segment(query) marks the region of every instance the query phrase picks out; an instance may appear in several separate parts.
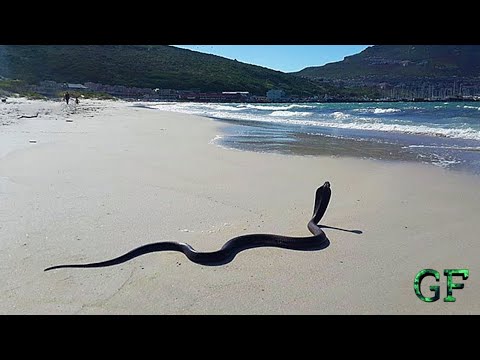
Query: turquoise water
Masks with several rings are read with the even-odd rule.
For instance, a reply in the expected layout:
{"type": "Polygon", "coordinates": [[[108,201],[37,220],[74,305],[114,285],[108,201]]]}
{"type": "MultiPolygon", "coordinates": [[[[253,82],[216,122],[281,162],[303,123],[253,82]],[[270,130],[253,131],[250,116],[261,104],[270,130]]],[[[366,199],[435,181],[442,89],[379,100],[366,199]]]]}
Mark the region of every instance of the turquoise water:
{"type": "Polygon", "coordinates": [[[257,151],[273,151],[285,153],[343,155],[392,160],[420,161],[451,169],[462,170],[480,174],[480,102],[471,102],[385,103],[376,103],[241,104],[181,103],[149,103],[148,106],[156,109],[194,114],[215,118],[226,123],[225,132],[218,140],[219,144],[229,147],[257,151]]]}

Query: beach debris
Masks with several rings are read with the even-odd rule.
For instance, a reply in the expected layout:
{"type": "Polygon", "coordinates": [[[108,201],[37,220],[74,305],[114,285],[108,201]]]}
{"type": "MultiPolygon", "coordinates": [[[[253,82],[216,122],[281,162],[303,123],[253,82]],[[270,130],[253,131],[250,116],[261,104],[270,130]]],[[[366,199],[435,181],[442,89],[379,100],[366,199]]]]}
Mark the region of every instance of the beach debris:
{"type": "Polygon", "coordinates": [[[29,140],[29,143],[37,143],[37,140],[29,140]]]}
{"type": "Polygon", "coordinates": [[[1,101],[4,103],[6,103],[7,98],[6,100],[6,98],[2,98],[1,101]]]}
{"type": "Polygon", "coordinates": [[[66,122],[73,122],[73,119],[66,119],[66,122]]]}
{"type": "Polygon", "coordinates": [[[34,118],[38,117],[39,113],[37,111],[36,115],[28,116],[30,115],[22,115],[18,117],[18,119],[23,118],[34,118]]]}
{"type": "Polygon", "coordinates": [[[190,230],[186,229],[182,229],[179,231],[184,232],[192,232],[190,230]]]}

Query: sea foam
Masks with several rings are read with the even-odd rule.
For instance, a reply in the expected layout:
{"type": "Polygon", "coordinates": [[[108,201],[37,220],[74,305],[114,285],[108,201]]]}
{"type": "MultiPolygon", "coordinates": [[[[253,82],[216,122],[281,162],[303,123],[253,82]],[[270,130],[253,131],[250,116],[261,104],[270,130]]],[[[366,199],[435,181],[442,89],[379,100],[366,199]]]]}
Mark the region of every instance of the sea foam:
{"type": "MultiPolygon", "coordinates": [[[[150,104],[150,106],[160,110],[171,111],[205,116],[235,121],[236,120],[256,122],[264,122],[278,124],[322,127],[344,129],[351,129],[363,131],[373,131],[392,132],[472,140],[480,140],[480,130],[464,123],[460,124],[456,127],[444,125],[424,124],[414,124],[410,121],[399,118],[387,118],[350,115],[346,110],[330,112],[320,107],[321,112],[313,111],[318,106],[311,105],[293,104],[288,105],[282,104],[276,105],[236,104],[178,103],[166,102],[150,104]],[[291,111],[296,108],[307,110],[311,107],[311,111],[291,111]],[[258,110],[269,110],[267,112],[258,110]]],[[[371,108],[372,112],[377,114],[388,113],[398,113],[400,109],[388,108],[371,108]]],[[[334,108],[335,104],[330,106],[334,108]]]]}

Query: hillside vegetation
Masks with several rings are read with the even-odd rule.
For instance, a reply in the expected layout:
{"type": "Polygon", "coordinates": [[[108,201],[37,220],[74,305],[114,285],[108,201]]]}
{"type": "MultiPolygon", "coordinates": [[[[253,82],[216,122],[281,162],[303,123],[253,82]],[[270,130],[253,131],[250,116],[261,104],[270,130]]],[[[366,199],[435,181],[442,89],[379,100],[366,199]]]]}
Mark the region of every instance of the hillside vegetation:
{"type": "Polygon", "coordinates": [[[135,87],[159,88],[181,90],[216,91],[248,91],[253,94],[264,95],[269,89],[278,88],[285,90],[288,94],[302,96],[321,95],[336,90],[332,85],[319,84],[293,75],[216,56],[170,46],[157,45],[153,46],[141,45],[0,45],[0,76],[22,80],[28,83],[35,84],[43,80],[76,83],[94,82],[109,85],[121,85],[135,87]]]}
{"type": "Polygon", "coordinates": [[[368,48],[358,54],[347,57],[342,61],[328,64],[318,67],[308,67],[294,74],[307,78],[313,79],[344,80],[367,79],[380,81],[422,79],[439,79],[456,77],[475,78],[480,77],[480,45],[376,45],[368,48]]]}

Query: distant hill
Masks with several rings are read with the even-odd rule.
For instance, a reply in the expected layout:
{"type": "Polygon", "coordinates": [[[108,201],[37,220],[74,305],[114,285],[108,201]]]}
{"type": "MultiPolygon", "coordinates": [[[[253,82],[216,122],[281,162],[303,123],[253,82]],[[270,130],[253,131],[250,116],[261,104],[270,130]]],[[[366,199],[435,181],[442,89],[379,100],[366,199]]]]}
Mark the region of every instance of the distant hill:
{"type": "Polygon", "coordinates": [[[43,80],[76,83],[94,82],[109,85],[116,85],[183,90],[216,91],[248,91],[253,94],[264,95],[269,89],[276,88],[285,90],[287,94],[304,96],[321,95],[333,89],[332,85],[319,84],[293,75],[216,56],[170,46],[113,45],[0,45],[0,77],[23,80],[34,85],[43,80]]]}
{"type": "Polygon", "coordinates": [[[456,77],[471,78],[480,78],[480,45],[376,45],[368,48],[358,54],[346,57],[343,61],[332,63],[317,67],[309,67],[295,73],[302,77],[313,79],[357,81],[366,80],[373,82],[390,81],[402,81],[426,79],[432,80],[456,77]]]}

